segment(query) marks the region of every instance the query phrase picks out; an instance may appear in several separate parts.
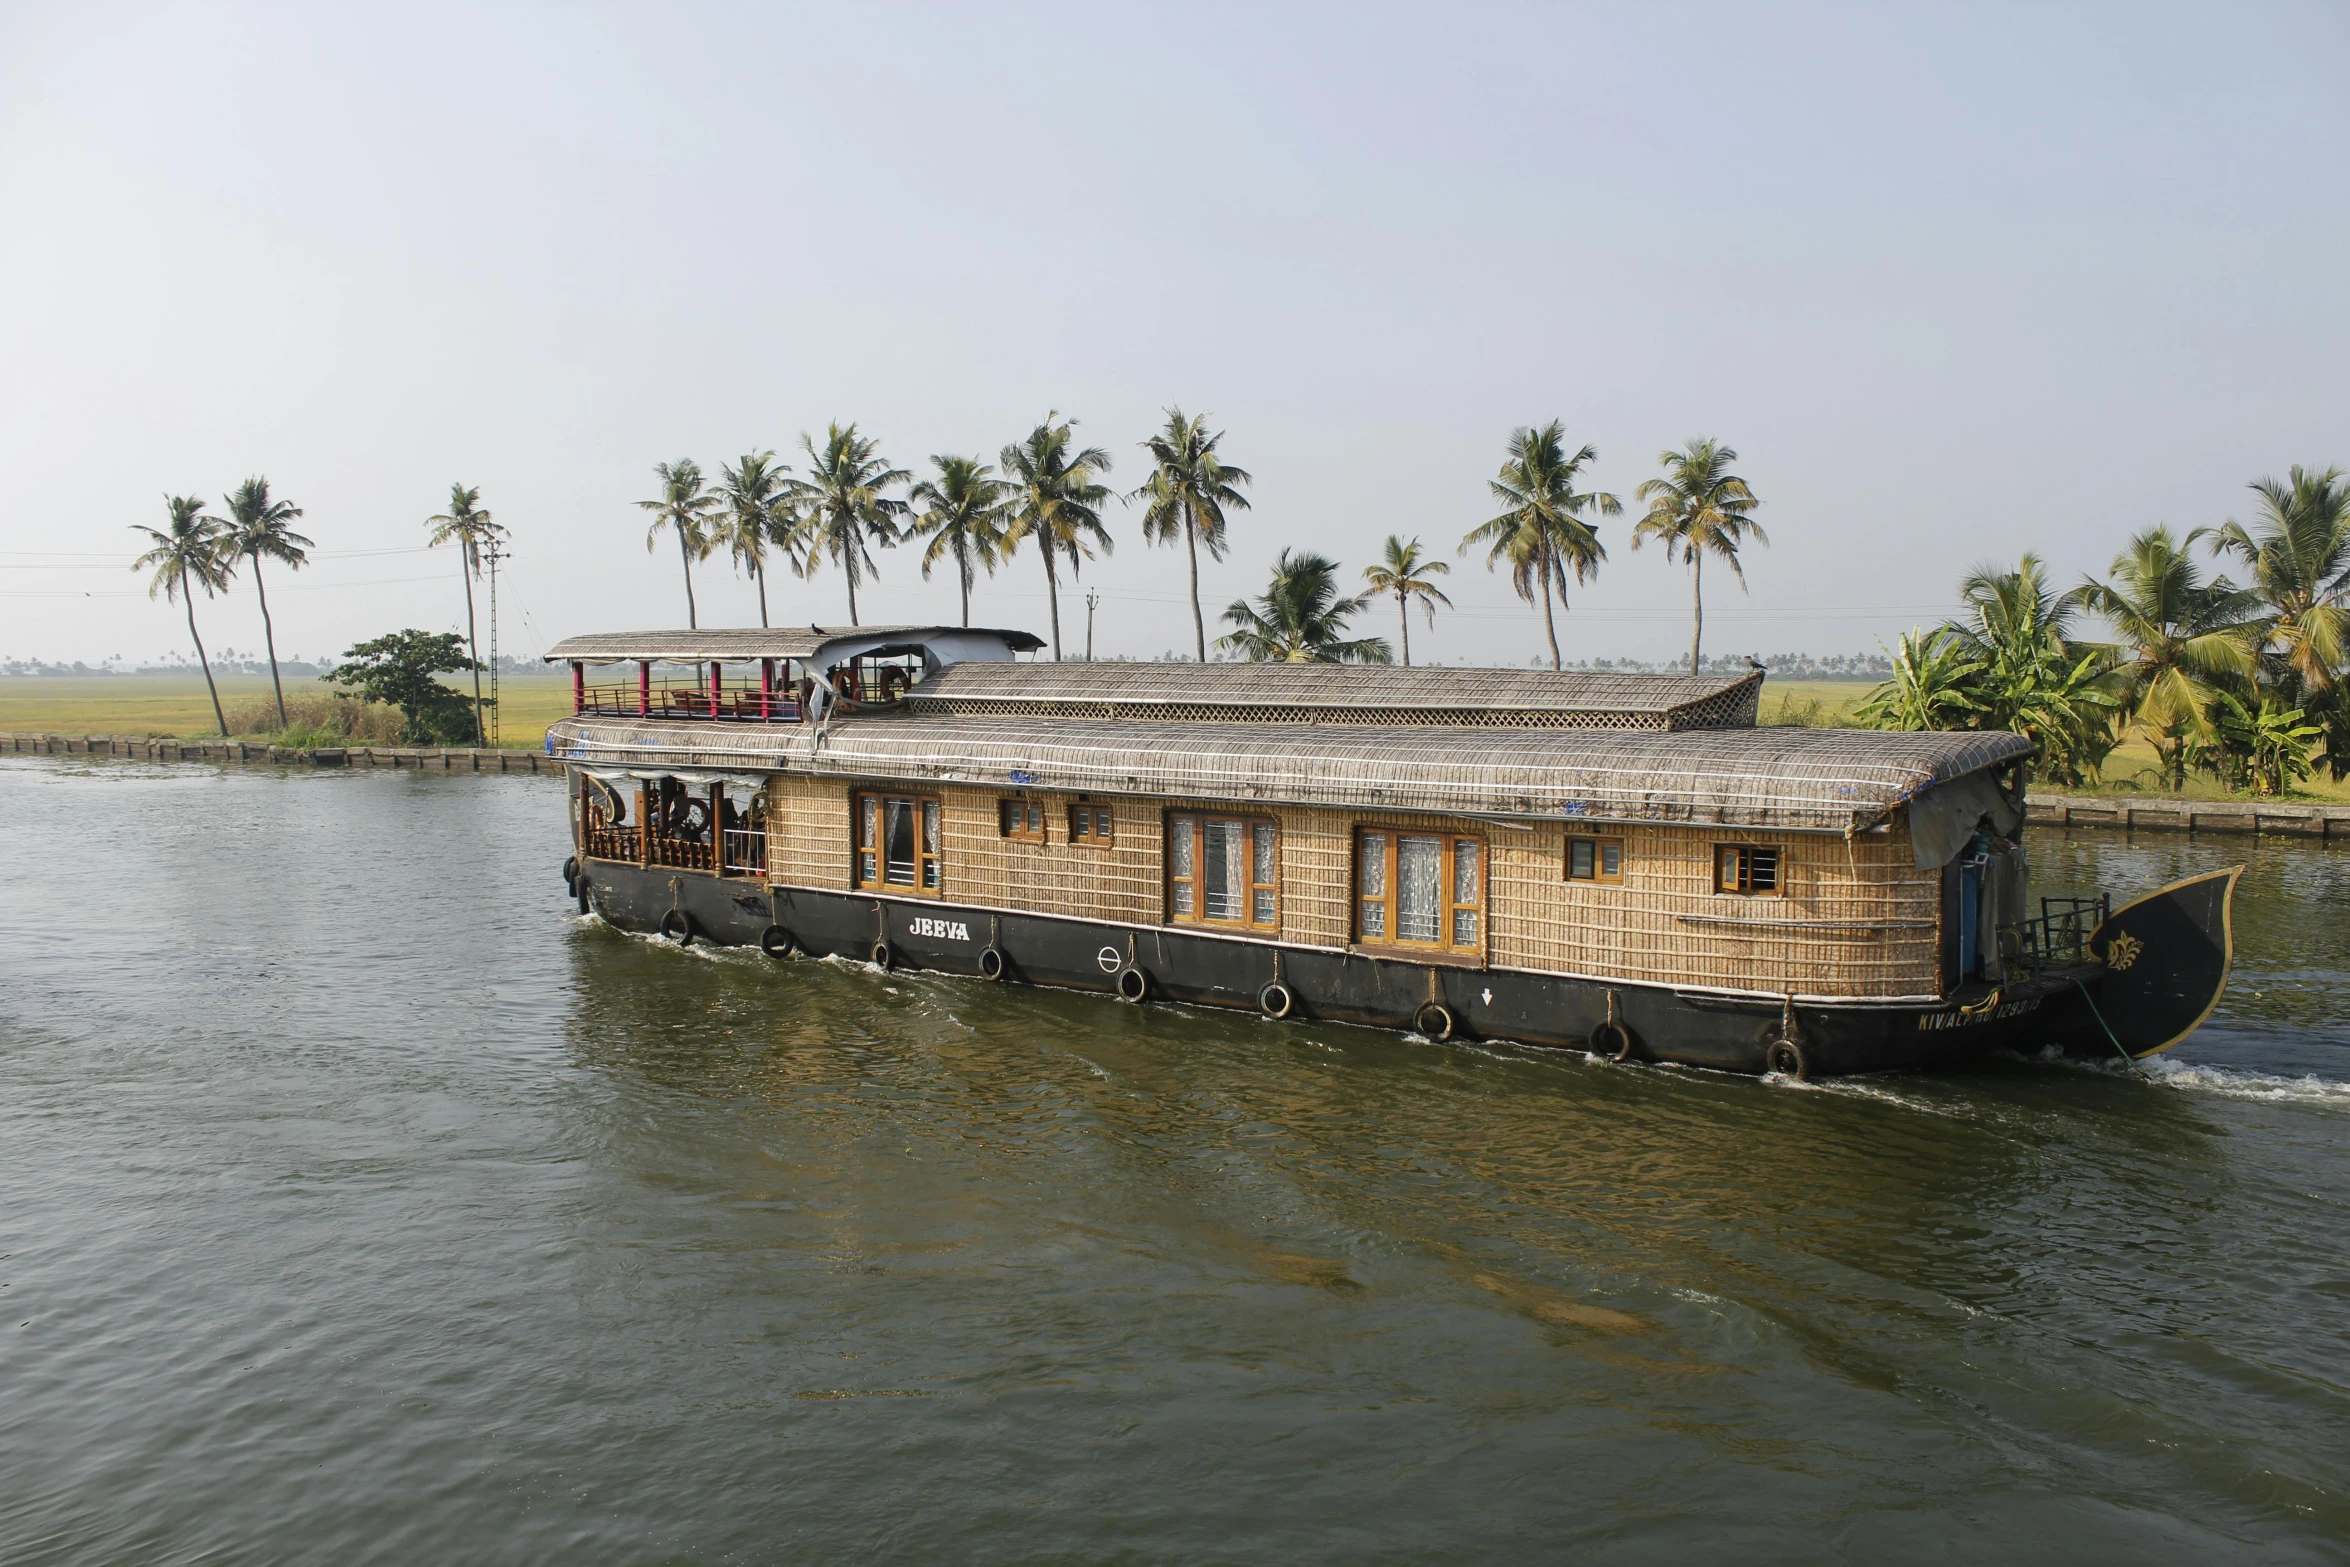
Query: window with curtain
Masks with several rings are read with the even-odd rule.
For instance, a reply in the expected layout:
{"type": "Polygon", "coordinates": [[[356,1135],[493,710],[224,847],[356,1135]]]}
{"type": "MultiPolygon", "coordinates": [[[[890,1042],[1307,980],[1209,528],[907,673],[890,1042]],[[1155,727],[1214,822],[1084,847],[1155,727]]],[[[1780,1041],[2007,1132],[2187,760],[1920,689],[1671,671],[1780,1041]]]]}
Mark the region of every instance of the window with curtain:
{"type": "Polygon", "coordinates": [[[1279,926],[1278,829],[1272,821],[1191,813],[1171,813],[1168,819],[1168,908],[1171,919],[1270,930],[1279,926]]]}
{"type": "Polygon", "coordinates": [[[859,794],[855,803],[855,885],[862,889],[907,891],[935,895],[942,890],[940,803],[935,799],[905,795],[859,794]]]}
{"type": "Polygon", "coordinates": [[[1355,838],[1356,939],[1363,944],[1420,947],[1460,953],[1480,953],[1484,935],[1484,842],[1468,835],[1361,829],[1355,838]]]}

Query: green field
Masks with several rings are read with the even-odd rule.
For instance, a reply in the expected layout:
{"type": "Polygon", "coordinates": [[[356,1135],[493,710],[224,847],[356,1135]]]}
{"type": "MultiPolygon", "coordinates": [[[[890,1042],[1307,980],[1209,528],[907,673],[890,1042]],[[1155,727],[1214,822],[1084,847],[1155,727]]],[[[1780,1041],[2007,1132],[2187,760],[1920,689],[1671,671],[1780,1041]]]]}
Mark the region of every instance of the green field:
{"type": "MultiPolygon", "coordinates": [[[[219,733],[201,675],[163,675],[0,678],[0,730],[195,738],[219,733]]],[[[501,676],[503,743],[509,748],[542,749],[547,726],[572,710],[568,675],[501,676]]],[[[238,717],[254,715],[272,696],[267,677],[238,675],[219,677],[221,700],[236,730],[238,717]]],[[[286,680],[288,699],[330,689],[311,676],[286,680]]],[[[255,727],[245,737],[267,738],[255,727]]]]}

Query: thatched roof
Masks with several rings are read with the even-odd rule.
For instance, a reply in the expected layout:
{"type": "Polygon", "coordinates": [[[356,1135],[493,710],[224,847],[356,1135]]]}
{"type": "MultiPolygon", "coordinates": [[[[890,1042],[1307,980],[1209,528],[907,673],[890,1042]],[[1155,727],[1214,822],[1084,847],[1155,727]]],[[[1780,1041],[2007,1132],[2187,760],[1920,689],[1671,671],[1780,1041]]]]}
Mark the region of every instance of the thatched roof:
{"type": "Polygon", "coordinates": [[[1186,722],[880,717],[781,731],[721,724],[572,718],[550,730],[551,752],[588,765],[772,771],[883,780],[929,780],[1208,801],[1254,802],[1600,821],[1683,821],[1799,831],[1853,831],[1872,826],[1925,788],[2021,758],[2029,742],[2010,733],[1897,733],[1776,727],[1682,732],[1564,729],[1506,731],[1264,724],[1245,728],[1186,722]]]}
{"type": "Polygon", "coordinates": [[[1509,669],[1263,663],[1201,664],[1066,663],[1017,665],[964,663],[948,668],[910,693],[911,710],[925,715],[1202,720],[1225,722],[1677,729],[1733,727],[1753,724],[1762,673],[1699,676],[1509,669]]]}
{"type": "Polygon", "coordinates": [[[766,658],[812,661],[830,646],[851,642],[950,642],[961,638],[996,639],[1013,652],[1033,651],[1044,646],[1043,640],[1023,630],[926,626],[807,627],[795,628],[741,628],[594,633],[565,639],[543,655],[546,662],[578,661],[596,663],[640,660],[746,662],[766,658]]]}

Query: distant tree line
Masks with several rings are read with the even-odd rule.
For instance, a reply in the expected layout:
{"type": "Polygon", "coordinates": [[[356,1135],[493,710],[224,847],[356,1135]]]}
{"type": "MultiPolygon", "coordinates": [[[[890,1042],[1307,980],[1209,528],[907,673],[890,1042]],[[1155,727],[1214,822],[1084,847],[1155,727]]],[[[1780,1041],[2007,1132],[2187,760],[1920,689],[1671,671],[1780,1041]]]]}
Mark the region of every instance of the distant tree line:
{"type": "Polygon", "coordinates": [[[2335,467],[2316,472],[2295,465],[2286,479],[2255,480],[2252,522],[2194,528],[2181,537],[2162,525],[2134,535],[2103,576],[2058,592],[2037,556],[2026,554],[2013,571],[1987,565],[1964,579],[1958,618],[1902,636],[1890,676],[1855,713],[1860,721],[1888,729],[2005,729],[2033,739],[2038,776],[2073,787],[2101,783],[2113,751],[2127,739],[2142,739],[2155,753],[2152,782],[2176,792],[2198,771],[2234,789],[2280,794],[2324,766],[2336,781],[2350,774],[2350,705],[2343,686],[2350,645],[2350,481],[2335,467]],[[2244,583],[2205,569],[2197,552],[2242,567],[2244,583]],[[2076,634],[2085,614],[2103,621],[2113,635],[2102,642],[2076,634]]]}

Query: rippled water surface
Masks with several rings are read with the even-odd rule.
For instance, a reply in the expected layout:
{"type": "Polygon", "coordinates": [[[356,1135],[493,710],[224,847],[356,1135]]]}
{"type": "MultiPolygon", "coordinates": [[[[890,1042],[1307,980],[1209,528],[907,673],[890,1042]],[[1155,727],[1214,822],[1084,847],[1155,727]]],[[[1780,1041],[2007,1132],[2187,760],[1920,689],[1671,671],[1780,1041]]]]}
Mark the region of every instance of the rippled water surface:
{"type": "Polygon", "coordinates": [[[2153,1075],[2009,1059],[1959,1076],[1788,1086],[795,961],[671,949],[574,918],[560,881],[562,796],[550,780],[0,761],[0,1561],[1456,1560],[2340,1560],[2350,1532],[2350,920],[2350,857],[2221,838],[2045,836],[2033,846],[2047,889],[2137,889],[2246,857],[2237,982],[2212,1025],[2153,1075]]]}

